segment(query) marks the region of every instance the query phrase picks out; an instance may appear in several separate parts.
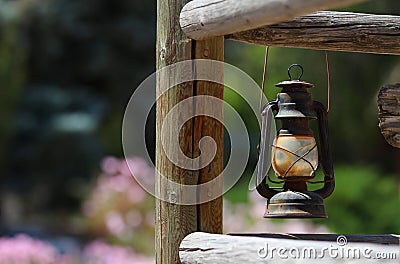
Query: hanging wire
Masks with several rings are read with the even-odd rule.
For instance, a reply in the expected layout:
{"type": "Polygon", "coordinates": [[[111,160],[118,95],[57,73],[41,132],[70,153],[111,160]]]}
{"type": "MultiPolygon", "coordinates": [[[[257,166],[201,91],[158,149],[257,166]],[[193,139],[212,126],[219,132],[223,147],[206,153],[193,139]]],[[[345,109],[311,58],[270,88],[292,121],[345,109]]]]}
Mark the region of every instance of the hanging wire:
{"type": "Polygon", "coordinates": [[[330,74],[329,59],[328,55],[328,51],[325,50],[325,59],[326,63],[327,79],[327,110],[328,114],[330,110],[330,93],[331,89],[330,82],[331,81],[330,74]]]}
{"type": "Polygon", "coordinates": [[[265,56],[264,61],[263,73],[262,78],[262,85],[261,83],[262,89],[260,99],[260,112],[262,112],[263,104],[263,98],[264,94],[265,86],[266,75],[267,65],[269,50],[269,46],[266,46],[265,56]]]}
{"type": "MultiPolygon", "coordinates": [[[[325,50],[325,60],[326,64],[327,80],[327,111],[329,114],[330,108],[330,101],[331,87],[330,83],[331,79],[330,72],[329,59],[328,52],[329,51],[325,50]]],[[[320,184],[334,181],[334,179],[324,180],[326,179],[319,181],[307,181],[307,183],[314,184],[320,184]]]]}

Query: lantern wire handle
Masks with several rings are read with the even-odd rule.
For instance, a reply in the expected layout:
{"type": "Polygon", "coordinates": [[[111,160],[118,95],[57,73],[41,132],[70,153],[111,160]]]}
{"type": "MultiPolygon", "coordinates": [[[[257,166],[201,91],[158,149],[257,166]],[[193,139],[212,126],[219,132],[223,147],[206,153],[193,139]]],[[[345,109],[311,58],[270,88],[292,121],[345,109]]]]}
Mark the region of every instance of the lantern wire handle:
{"type": "Polygon", "coordinates": [[[263,110],[263,97],[265,88],[265,84],[266,76],[267,65],[269,50],[269,46],[266,46],[265,56],[264,61],[263,73],[262,78],[262,85],[261,83],[262,89],[260,99],[260,112],[264,111],[263,110]]]}
{"type": "Polygon", "coordinates": [[[288,75],[290,80],[292,80],[292,76],[291,76],[290,72],[293,67],[299,67],[301,71],[299,76],[297,80],[300,80],[303,75],[304,70],[302,66],[299,64],[292,64],[288,69],[288,75]]]}
{"type": "Polygon", "coordinates": [[[330,95],[331,89],[330,82],[331,80],[330,75],[330,71],[329,60],[328,51],[325,50],[325,59],[326,63],[327,79],[327,113],[329,113],[330,109],[330,95]]]}

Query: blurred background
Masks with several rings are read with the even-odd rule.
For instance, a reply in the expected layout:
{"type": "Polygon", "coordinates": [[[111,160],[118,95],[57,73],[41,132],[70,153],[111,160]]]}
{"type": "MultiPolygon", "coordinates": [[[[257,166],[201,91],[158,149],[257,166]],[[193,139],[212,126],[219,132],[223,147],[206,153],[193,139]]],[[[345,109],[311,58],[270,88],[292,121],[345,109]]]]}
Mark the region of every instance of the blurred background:
{"type": "MultiPolygon", "coordinates": [[[[124,110],[133,91],[155,69],[156,1],[112,0],[0,0],[0,167],[1,171],[0,184],[0,249],[19,243],[32,251],[32,255],[42,250],[44,256],[36,256],[36,263],[46,263],[44,255],[60,258],[59,263],[73,263],[77,261],[103,259],[103,263],[152,263],[154,239],[154,200],[134,182],[123,158],[121,139],[121,127],[124,110]],[[122,259],[106,262],[107,252],[122,259]]],[[[225,195],[224,232],[324,232],[347,233],[400,233],[400,150],[392,147],[385,142],[378,127],[376,98],[381,85],[400,81],[400,60],[398,56],[329,52],[331,72],[331,111],[329,115],[331,141],[335,165],[336,188],[334,194],[325,201],[329,218],[325,220],[266,220],[262,218],[265,201],[255,193],[248,192],[248,181],[256,163],[259,128],[255,117],[243,100],[227,89],[225,98],[245,119],[252,145],[247,171],[236,185],[225,195]]],[[[293,63],[301,63],[305,69],[304,79],[317,85],[312,91],[314,99],[326,103],[326,82],[325,55],[323,51],[278,48],[272,47],[269,54],[266,90],[268,99],[274,99],[278,91],[273,84],[287,79],[287,67],[293,63]]],[[[265,47],[241,43],[225,41],[225,61],[245,71],[261,85],[265,47]]],[[[347,9],[348,11],[400,15],[400,2],[392,0],[369,1],[347,9]]],[[[150,116],[147,134],[150,155],[154,156],[154,113],[150,116]]],[[[128,157],[129,161],[141,166],[143,175],[152,173],[153,166],[139,157],[128,157]]]]}

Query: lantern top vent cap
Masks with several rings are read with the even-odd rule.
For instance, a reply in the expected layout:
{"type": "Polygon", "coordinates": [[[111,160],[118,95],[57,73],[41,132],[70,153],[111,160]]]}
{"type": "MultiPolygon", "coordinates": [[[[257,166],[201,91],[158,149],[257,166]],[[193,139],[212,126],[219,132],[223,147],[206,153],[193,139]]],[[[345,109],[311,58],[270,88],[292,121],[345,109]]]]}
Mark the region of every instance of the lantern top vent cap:
{"type": "Polygon", "coordinates": [[[288,68],[287,72],[288,72],[289,79],[290,80],[281,82],[275,85],[276,87],[289,88],[309,88],[314,87],[314,85],[310,83],[303,81],[300,80],[303,75],[304,69],[303,71],[303,67],[299,64],[293,64],[288,68]],[[298,80],[292,80],[291,70],[295,67],[296,67],[300,69],[300,73],[297,79],[298,80]]]}
{"type": "Polygon", "coordinates": [[[314,85],[310,83],[304,81],[298,80],[288,80],[286,81],[282,81],[275,85],[276,87],[289,88],[310,88],[314,87],[314,85]]]}

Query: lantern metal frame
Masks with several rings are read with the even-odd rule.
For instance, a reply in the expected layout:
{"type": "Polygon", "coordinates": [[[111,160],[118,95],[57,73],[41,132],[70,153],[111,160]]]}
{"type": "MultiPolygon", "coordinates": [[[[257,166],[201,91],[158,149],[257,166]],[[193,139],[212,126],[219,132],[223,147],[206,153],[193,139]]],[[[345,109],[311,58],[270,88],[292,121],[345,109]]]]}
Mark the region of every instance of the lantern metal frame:
{"type": "MultiPolygon", "coordinates": [[[[277,136],[281,133],[288,135],[313,135],[308,126],[309,119],[318,119],[319,138],[320,142],[319,147],[318,163],[321,167],[324,174],[324,181],[310,181],[315,175],[316,168],[309,163],[313,171],[312,177],[281,177],[283,184],[283,191],[279,191],[274,187],[270,187],[267,181],[275,183],[268,174],[263,176],[263,180],[257,182],[256,188],[259,194],[268,200],[265,217],[293,218],[314,217],[323,218],[327,217],[324,207],[323,200],[332,194],[335,186],[333,162],[329,140],[328,121],[328,112],[324,105],[320,102],[311,100],[311,95],[307,90],[315,85],[300,80],[303,73],[303,68],[296,63],[288,68],[288,73],[290,80],[276,84],[277,87],[281,87],[282,91],[278,94],[277,100],[271,101],[265,105],[264,109],[271,108],[276,114],[274,118],[289,123],[282,126],[284,127],[289,126],[291,121],[297,123],[293,126],[298,129],[287,131],[281,129],[277,132],[277,136]],[[301,73],[298,80],[291,80],[290,70],[296,66],[300,67],[301,73]],[[313,191],[307,191],[307,184],[324,183],[323,187],[313,191]]],[[[298,157],[286,172],[285,176],[294,164],[301,160],[305,160],[307,154],[299,155],[289,150],[283,149],[298,157]]],[[[317,148],[316,144],[312,149],[317,148]]],[[[277,147],[272,145],[269,147],[277,147]]]]}

